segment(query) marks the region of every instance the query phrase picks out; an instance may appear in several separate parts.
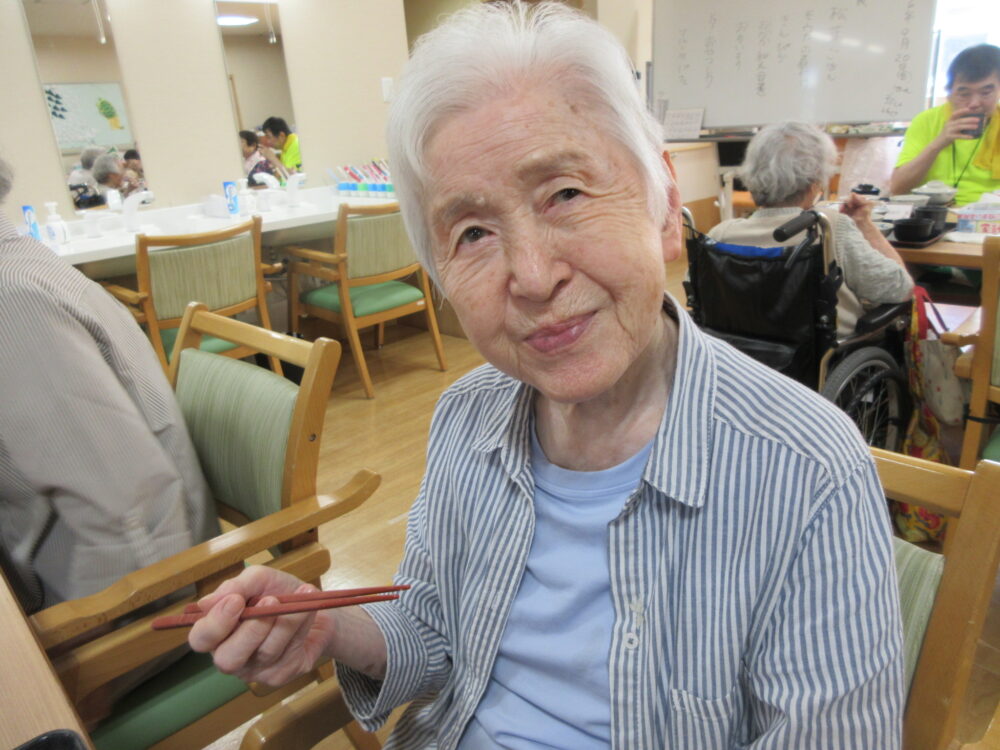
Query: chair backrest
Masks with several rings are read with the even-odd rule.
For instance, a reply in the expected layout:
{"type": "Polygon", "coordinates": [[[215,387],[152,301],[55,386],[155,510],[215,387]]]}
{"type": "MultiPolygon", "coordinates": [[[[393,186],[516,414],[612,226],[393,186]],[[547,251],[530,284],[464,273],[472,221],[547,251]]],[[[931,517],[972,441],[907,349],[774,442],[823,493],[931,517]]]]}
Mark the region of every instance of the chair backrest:
{"type": "Polygon", "coordinates": [[[689,275],[685,285],[693,318],[698,325],[763,363],[813,388],[818,386],[821,357],[836,340],[837,290],[840,284],[839,270],[830,263],[828,251],[819,243],[808,246],[792,256],[793,248],[779,246],[760,248],[717,242],[691,229],[687,239],[689,275]]]}
{"type": "Polygon", "coordinates": [[[909,685],[904,722],[904,746],[909,750],[945,750],[954,738],[974,662],[977,645],[988,610],[1000,558],[1000,513],[995,512],[1000,502],[1000,464],[983,460],[973,472],[873,448],[872,451],[887,498],[917,505],[949,518],[948,539],[943,556],[928,552],[896,539],[896,567],[900,583],[906,669],[909,685]]]}
{"type": "Polygon", "coordinates": [[[196,300],[204,302],[210,310],[223,309],[255,297],[257,290],[257,265],[254,254],[253,237],[249,233],[230,238],[200,245],[157,250],[149,255],[150,285],[158,319],[172,319],[181,317],[189,302],[196,300]]]}
{"type": "Polygon", "coordinates": [[[171,362],[170,377],[204,472],[217,501],[237,512],[239,521],[261,518],[300,498],[315,495],[315,476],[326,404],[340,356],[340,345],[324,337],[312,343],[279,335],[233,319],[211,314],[203,303],[191,303],[182,320],[171,362]],[[253,348],[304,368],[302,383],[298,385],[265,369],[198,349],[203,334],[253,348]]]}
{"type": "Polygon", "coordinates": [[[360,279],[380,276],[412,268],[417,260],[405,230],[398,204],[372,207],[362,207],[342,204],[339,209],[334,252],[347,254],[347,279],[360,279]]]}
{"type": "Polygon", "coordinates": [[[228,314],[256,306],[264,286],[260,254],[261,218],[255,215],[251,220],[221,231],[182,235],[138,235],[136,242],[136,266],[139,291],[148,293],[155,321],[177,322],[191,301],[203,301],[211,311],[223,311],[228,314]],[[164,248],[151,253],[151,248],[164,248]]]}

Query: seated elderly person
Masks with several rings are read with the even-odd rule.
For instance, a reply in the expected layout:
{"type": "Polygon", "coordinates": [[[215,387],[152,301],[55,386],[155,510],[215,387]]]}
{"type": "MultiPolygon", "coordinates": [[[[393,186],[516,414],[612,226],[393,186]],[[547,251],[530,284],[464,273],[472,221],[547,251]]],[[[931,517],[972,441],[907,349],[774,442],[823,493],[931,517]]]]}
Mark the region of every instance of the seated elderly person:
{"type": "Polygon", "coordinates": [[[406,225],[415,249],[457,311],[471,342],[489,360],[442,395],[432,423],[425,479],[409,516],[407,541],[396,581],[412,586],[396,602],[239,622],[246,600],[312,588],[269,568],[250,568],[199,602],[208,611],[188,636],[194,649],[212,652],[220,670],[274,685],[333,657],[348,704],[367,729],[379,726],[394,707],[410,702],[387,747],[699,748],[899,748],[902,705],[899,605],[885,504],[871,458],[852,424],[832,404],[698,330],[680,304],[665,294],[665,265],[681,253],[680,197],[661,143],[662,126],[645,109],[626,54],[609,31],[562,4],[474,4],[418,41],[390,108],[388,146],[406,225]]]}
{"type": "Polygon", "coordinates": [[[67,183],[73,197],[75,208],[85,208],[103,204],[98,186],[92,171],[95,162],[105,151],[103,147],[92,146],[86,148],[81,152],[79,164],[75,166],[68,176],[67,183]]]}
{"type": "Polygon", "coordinates": [[[124,169],[122,160],[115,154],[105,154],[97,159],[94,164],[93,173],[102,195],[106,195],[109,190],[114,189],[118,191],[123,198],[136,191],[146,189],[144,181],[129,170],[124,169]]]}
{"type": "MultiPolygon", "coordinates": [[[[834,171],[837,157],[835,146],[829,136],[814,126],[802,123],[786,122],[765,127],[750,141],[740,173],[759,208],[749,218],[724,221],[708,233],[711,238],[725,243],[767,247],[777,246],[772,231],[803,211],[814,207],[834,171]]],[[[843,337],[852,333],[865,308],[887,303],[904,302],[911,297],[913,282],[901,257],[871,220],[872,203],[852,192],[837,212],[826,211],[832,226],[834,255],[844,275],[844,283],[838,291],[838,335],[843,337]]],[[[805,234],[801,233],[787,241],[786,245],[794,246],[805,234]]]]}

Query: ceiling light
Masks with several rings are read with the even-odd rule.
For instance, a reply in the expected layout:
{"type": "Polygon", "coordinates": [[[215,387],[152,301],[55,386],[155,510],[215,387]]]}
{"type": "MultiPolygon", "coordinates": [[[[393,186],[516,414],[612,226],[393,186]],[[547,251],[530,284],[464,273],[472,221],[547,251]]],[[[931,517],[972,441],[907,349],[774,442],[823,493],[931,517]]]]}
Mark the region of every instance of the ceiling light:
{"type": "Polygon", "coordinates": [[[221,15],[217,17],[217,25],[227,27],[245,26],[257,23],[259,19],[255,17],[236,15],[221,15]]]}

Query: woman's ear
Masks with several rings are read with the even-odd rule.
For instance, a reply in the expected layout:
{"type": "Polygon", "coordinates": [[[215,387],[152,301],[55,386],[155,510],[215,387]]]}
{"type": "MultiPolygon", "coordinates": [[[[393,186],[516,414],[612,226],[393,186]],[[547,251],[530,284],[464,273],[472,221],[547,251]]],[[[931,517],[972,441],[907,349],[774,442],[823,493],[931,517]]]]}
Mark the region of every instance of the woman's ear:
{"type": "Polygon", "coordinates": [[[676,172],[668,151],[664,149],[663,156],[670,178],[667,190],[667,208],[663,226],[661,230],[661,242],[664,261],[669,262],[677,259],[681,255],[683,233],[682,228],[681,202],[680,195],[676,180],[676,172]]]}

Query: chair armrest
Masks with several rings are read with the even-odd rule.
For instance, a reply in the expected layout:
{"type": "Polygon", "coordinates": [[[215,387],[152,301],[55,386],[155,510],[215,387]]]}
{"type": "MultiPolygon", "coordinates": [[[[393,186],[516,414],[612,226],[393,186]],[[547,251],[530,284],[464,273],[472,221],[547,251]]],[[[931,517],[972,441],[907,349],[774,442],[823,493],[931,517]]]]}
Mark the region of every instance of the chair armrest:
{"type": "Polygon", "coordinates": [[[955,328],[942,334],[941,341],[946,344],[958,346],[964,346],[971,343],[975,343],[978,337],[981,325],[982,307],[975,309],[966,319],[955,328]]]}
{"type": "Polygon", "coordinates": [[[346,255],[294,246],[283,247],[283,251],[295,257],[322,263],[334,264],[346,260],[346,255]]]}
{"type": "Polygon", "coordinates": [[[117,284],[106,283],[102,285],[110,294],[126,304],[136,306],[140,305],[149,296],[145,293],[141,293],[137,291],[117,284]]]}
{"type": "Polygon", "coordinates": [[[37,613],[31,618],[43,648],[48,649],[208,577],[241,564],[249,557],[300,535],[355,508],[374,492],[380,482],[380,475],[364,468],[331,496],[323,495],[305,499],[247,525],[228,532],[127,575],[102,591],[87,597],[61,603],[37,613]]]}
{"type": "Polygon", "coordinates": [[[972,375],[972,368],[973,352],[969,351],[962,354],[956,359],[953,370],[956,375],[957,376],[964,379],[971,379],[972,375]]]}
{"type": "MultiPolygon", "coordinates": [[[[303,691],[293,699],[267,709],[247,731],[240,746],[240,750],[266,750],[274,747],[283,750],[309,750],[327,737],[349,725],[354,720],[345,702],[339,685],[335,679],[328,679],[303,691]]],[[[379,742],[373,736],[355,727],[352,738],[355,748],[380,748],[379,742]]]]}
{"type": "Polygon", "coordinates": [[[262,272],[266,275],[272,275],[281,273],[284,269],[284,265],[281,261],[273,264],[263,263],[262,261],[261,268],[262,272]]]}

